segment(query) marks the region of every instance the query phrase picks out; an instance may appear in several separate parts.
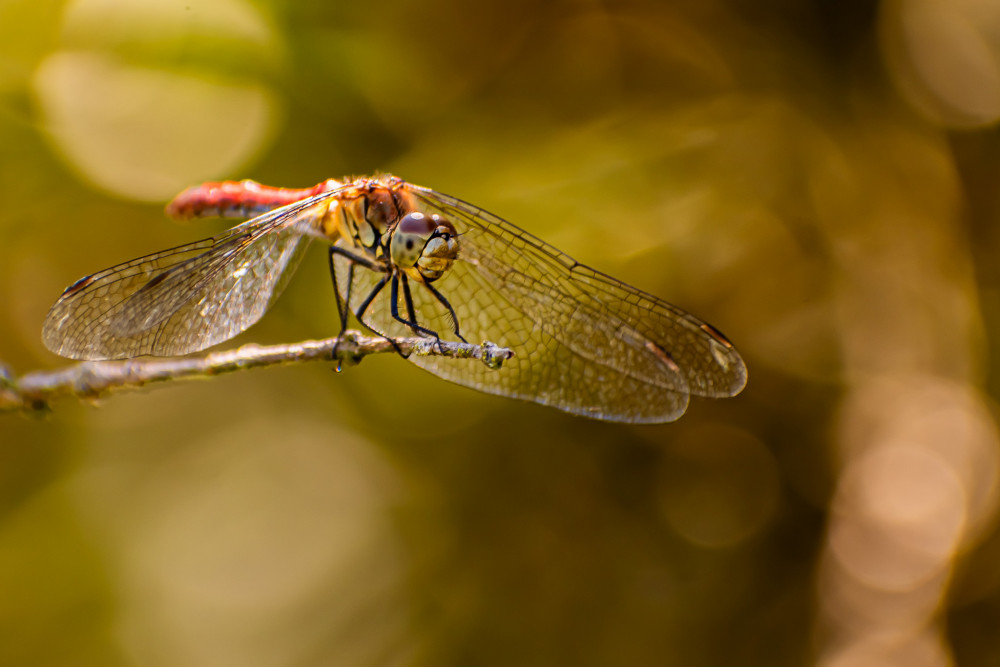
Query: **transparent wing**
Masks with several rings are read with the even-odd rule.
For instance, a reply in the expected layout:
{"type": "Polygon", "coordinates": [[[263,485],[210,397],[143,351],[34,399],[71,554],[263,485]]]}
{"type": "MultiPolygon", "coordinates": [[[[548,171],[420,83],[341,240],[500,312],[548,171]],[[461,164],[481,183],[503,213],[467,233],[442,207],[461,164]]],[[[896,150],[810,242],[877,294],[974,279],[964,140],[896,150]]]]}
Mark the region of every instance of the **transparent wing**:
{"type": "Polygon", "coordinates": [[[62,356],[80,359],[119,359],[143,355],[172,356],[200,350],[235,336],[259,320],[283,289],[307,245],[306,229],[316,203],[335,194],[331,192],[273,211],[235,227],[221,235],[129,261],[80,280],[66,290],[48,314],[43,329],[43,341],[50,350],[62,356]]]}
{"type": "MultiPolygon", "coordinates": [[[[685,411],[690,394],[718,397],[736,394],[746,383],[746,371],[742,359],[725,338],[713,328],[672,305],[578,263],[551,246],[499,218],[459,200],[431,191],[408,186],[427,212],[437,212],[451,221],[460,234],[460,259],[434,285],[455,309],[463,336],[473,343],[488,340],[512,349],[516,354],[497,372],[478,364],[458,364],[446,358],[410,356],[412,362],[446,379],[487,392],[538,402],[573,413],[608,420],[631,422],[660,422],[675,419],[685,411]]],[[[454,340],[449,313],[424,286],[410,283],[418,323],[454,340]]],[[[389,337],[414,335],[390,316],[390,292],[387,286],[366,312],[365,324],[389,337]]],[[[382,276],[361,268],[354,268],[350,302],[355,310],[382,276]]],[[[338,280],[341,293],[346,293],[347,261],[339,261],[338,280]]],[[[399,313],[406,313],[405,301],[400,292],[399,313]]]]}

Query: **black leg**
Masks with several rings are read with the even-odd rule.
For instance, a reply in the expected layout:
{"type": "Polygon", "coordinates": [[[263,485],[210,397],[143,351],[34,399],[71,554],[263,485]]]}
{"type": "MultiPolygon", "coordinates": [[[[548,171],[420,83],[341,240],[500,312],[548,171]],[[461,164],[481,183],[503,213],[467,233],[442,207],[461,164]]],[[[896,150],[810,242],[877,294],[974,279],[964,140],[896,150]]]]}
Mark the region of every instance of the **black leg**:
{"type": "Polygon", "coordinates": [[[410,288],[408,278],[404,273],[401,277],[403,288],[404,300],[407,310],[407,316],[411,322],[416,323],[417,319],[410,288]]]}
{"type": "Polygon", "coordinates": [[[331,261],[333,253],[347,258],[353,264],[358,264],[370,270],[380,273],[387,273],[388,269],[387,265],[378,262],[368,257],[354,253],[338,246],[330,245],[331,261]]]}
{"type": "Polygon", "coordinates": [[[347,323],[350,294],[350,288],[354,264],[349,264],[348,283],[346,293],[346,299],[342,299],[338,288],[334,258],[333,246],[330,245],[328,255],[328,264],[337,306],[340,325],[340,329],[337,342],[332,351],[332,357],[338,359],[336,369],[337,373],[341,372],[343,365],[343,360],[338,358],[339,346],[342,338],[347,327],[347,323]]]}
{"type": "Polygon", "coordinates": [[[385,274],[382,278],[374,287],[359,307],[355,314],[359,321],[364,322],[364,314],[373,301],[389,281],[390,277],[390,274],[385,274]]]}
{"type": "Polygon", "coordinates": [[[374,287],[365,299],[359,306],[355,314],[359,322],[389,342],[398,354],[404,358],[408,358],[409,354],[404,353],[394,339],[381,332],[377,331],[365,322],[364,316],[370,305],[390,280],[391,274],[386,273],[374,287]]]}
{"type": "Polygon", "coordinates": [[[353,290],[353,281],[355,273],[355,264],[351,263],[348,267],[348,273],[344,297],[344,307],[341,316],[342,320],[341,322],[342,328],[346,328],[347,324],[348,314],[350,307],[350,301],[353,290]]]}
{"type": "Polygon", "coordinates": [[[344,298],[342,298],[338,288],[334,258],[334,246],[330,246],[328,254],[328,264],[335,294],[340,324],[340,333],[343,334],[347,327],[348,313],[353,277],[354,263],[349,263],[348,270],[347,284],[344,298]]]}
{"type": "Polygon", "coordinates": [[[432,293],[439,303],[446,307],[451,317],[455,335],[463,342],[468,342],[460,333],[459,328],[459,324],[457,316],[453,308],[446,298],[435,288],[429,283],[424,283],[424,286],[432,293]]]}
{"type": "Polygon", "coordinates": [[[433,335],[436,340],[438,350],[441,351],[441,340],[439,335],[436,331],[432,331],[416,324],[417,320],[410,288],[408,278],[406,274],[402,274],[403,292],[409,320],[420,329],[433,335]]]}
{"type": "Polygon", "coordinates": [[[405,274],[402,275],[403,282],[407,308],[413,319],[407,320],[400,316],[398,306],[398,295],[399,274],[394,274],[392,278],[391,289],[391,314],[394,319],[407,326],[415,333],[436,338],[440,343],[440,338],[436,332],[421,326],[416,322],[413,313],[413,309],[412,300],[405,274]]]}

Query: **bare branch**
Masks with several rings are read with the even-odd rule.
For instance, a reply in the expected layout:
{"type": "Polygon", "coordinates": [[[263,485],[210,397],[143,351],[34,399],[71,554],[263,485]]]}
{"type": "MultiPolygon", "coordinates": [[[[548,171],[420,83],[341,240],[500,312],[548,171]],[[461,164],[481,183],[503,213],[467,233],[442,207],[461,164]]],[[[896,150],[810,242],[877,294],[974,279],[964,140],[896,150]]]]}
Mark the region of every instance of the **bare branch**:
{"type": "Polygon", "coordinates": [[[338,370],[342,364],[354,365],[369,354],[399,351],[403,354],[450,356],[459,359],[476,359],[497,370],[505,360],[513,356],[513,351],[487,342],[477,345],[424,338],[411,338],[392,341],[384,338],[364,336],[354,331],[345,331],[341,337],[282,345],[264,346],[249,344],[233,350],[213,351],[182,357],[83,362],[59,370],[30,372],[16,379],[5,367],[0,366],[0,412],[45,410],[53,399],[64,397],[95,399],[114,391],[135,389],[150,384],[173,380],[210,377],[219,374],[260,367],[316,361],[338,361],[338,370]]]}

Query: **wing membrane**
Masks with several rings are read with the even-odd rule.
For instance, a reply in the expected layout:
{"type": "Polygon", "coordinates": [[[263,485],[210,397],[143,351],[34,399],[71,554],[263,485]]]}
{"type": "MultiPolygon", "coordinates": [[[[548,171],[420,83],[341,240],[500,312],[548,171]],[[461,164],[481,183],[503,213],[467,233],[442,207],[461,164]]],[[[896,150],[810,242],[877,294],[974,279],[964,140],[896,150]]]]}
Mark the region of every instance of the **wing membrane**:
{"type": "MultiPolygon", "coordinates": [[[[499,371],[434,356],[410,356],[410,360],[440,377],[490,393],[530,400],[587,416],[626,422],[656,422],[676,419],[685,411],[690,394],[721,397],[735,394],[745,385],[745,364],[726,339],[709,326],[676,307],[581,264],[555,248],[492,214],[440,193],[408,186],[426,212],[437,212],[452,222],[460,234],[460,258],[434,285],[455,309],[463,336],[473,343],[487,340],[512,349],[516,353],[499,371]]],[[[421,284],[410,284],[418,323],[454,340],[448,311],[421,284]]],[[[387,286],[369,306],[364,324],[389,337],[410,336],[414,333],[390,316],[390,291],[387,286]]],[[[349,300],[354,311],[383,275],[356,266],[349,300]]],[[[338,289],[345,296],[348,262],[338,258],[338,289]]],[[[398,310],[405,315],[406,305],[401,296],[398,310]]]]}
{"type": "Polygon", "coordinates": [[[676,389],[707,397],[727,397],[737,394],[746,384],[746,367],[739,354],[723,335],[701,320],[673,305],[577,262],[564,253],[500,218],[459,200],[436,192],[413,188],[424,204],[452,220],[461,233],[468,229],[469,243],[463,235],[461,246],[465,260],[476,264],[492,283],[504,287],[514,280],[524,283],[524,291],[537,293],[530,300],[544,306],[553,305],[557,311],[571,309],[573,318],[559,320],[569,328],[554,327],[555,333],[563,343],[578,350],[595,345],[610,366],[664,386],[670,386],[674,373],[663,376],[655,363],[652,369],[643,364],[665,353],[679,368],[686,382],[676,389]],[[649,354],[636,353],[637,347],[647,350],[649,354]]]}
{"type": "Polygon", "coordinates": [[[68,288],[49,312],[43,328],[43,340],[48,348],[59,355],[79,359],[117,359],[145,355],[163,356],[178,355],[200,350],[232,337],[254,324],[278,297],[308,244],[308,226],[316,204],[336,194],[332,191],[273,211],[237,226],[220,235],[129,261],[85,278],[68,288]]]}

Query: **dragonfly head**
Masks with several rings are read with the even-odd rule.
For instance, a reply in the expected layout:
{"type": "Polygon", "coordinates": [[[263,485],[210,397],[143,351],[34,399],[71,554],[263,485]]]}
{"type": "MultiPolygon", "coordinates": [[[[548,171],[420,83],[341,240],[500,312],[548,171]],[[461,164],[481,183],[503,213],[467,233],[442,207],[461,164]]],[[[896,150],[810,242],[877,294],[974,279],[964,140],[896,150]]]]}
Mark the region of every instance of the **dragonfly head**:
{"type": "Polygon", "coordinates": [[[437,280],[451,265],[458,256],[458,235],[453,225],[438,214],[427,215],[421,212],[411,212],[401,218],[392,231],[390,242],[390,255],[392,262],[412,276],[426,282],[437,280]]]}

